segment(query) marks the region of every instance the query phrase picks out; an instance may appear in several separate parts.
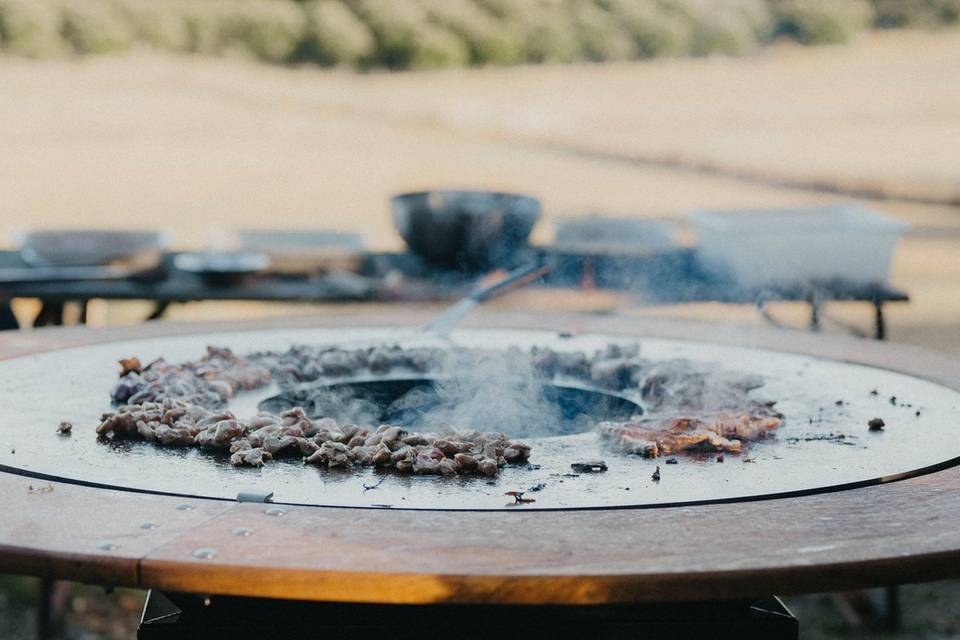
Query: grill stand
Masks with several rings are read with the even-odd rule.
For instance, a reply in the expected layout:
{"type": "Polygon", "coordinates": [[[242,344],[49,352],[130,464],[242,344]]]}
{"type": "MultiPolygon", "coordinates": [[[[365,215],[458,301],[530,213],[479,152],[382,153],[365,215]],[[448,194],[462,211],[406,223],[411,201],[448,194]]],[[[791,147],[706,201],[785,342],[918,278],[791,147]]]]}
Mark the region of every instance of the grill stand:
{"type": "Polygon", "coordinates": [[[777,597],[751,601],[584,606],[424,605],[393,605],[320,603],[165,592],[149,591],[137,635],[138,640],[187,640],[226,637],[238,640],[280,637],[295,640],[303,638],[374,639],[391,638],[424,640],[455,637],[516,638],[531,640],[539,638],[574,637],[625,640],[632,638],[662,637],[679,638],[735,637],[745,640],[797,640],[798,621],[777,597]]]}

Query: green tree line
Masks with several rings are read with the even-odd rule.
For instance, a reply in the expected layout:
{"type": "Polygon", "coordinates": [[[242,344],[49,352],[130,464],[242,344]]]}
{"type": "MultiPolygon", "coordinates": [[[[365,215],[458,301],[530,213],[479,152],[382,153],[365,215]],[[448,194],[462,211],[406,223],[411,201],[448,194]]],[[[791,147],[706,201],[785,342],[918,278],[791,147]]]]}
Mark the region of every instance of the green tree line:
{"type": "Polygon", "coordinates": [[[672,56],[742,55],[782,36],[810,45],[843,43],[865,29],[913,26],[930,27],[955,23],[960,19],[960,0],[260,0],[0,0],[0,50],[29,57],[48,57],[122,52],[138,45],[173,51],[215,55],[239,54],[274,63],[309,63],[356,68],[425,69],[478,65],[623,60],[672,56]]]}

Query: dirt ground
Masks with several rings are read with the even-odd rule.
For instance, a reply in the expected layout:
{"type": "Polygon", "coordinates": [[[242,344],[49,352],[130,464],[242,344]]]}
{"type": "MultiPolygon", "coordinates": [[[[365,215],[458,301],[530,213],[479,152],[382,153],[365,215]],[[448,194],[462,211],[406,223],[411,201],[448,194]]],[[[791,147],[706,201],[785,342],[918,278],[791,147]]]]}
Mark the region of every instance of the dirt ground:
{"type": "MultiPolygon", "coordinates": [[[[170,231],[177,246],[201,246],[231,227],[333,228],[363,232],[371,248],[396,248],[400,242],[390,225],[387,198],[400,191],[444,185],[524,191],[541,197],[546,213],[534,239],[549,242],[553,219],[590,212],[681,219],[690,208],[813,204],[851,198],[824,190],[867,190],[900,199],[862,200],[867,205],[910,221],[912,228],[897,250],[891,283],[911,293],[911,303],[890,307],[890,339],[960,351],[960,88],[960,29],[933,33],[912,31],[872,34],[847,47],[805,48],[780,44],[755,57],[670,60],[641,63],[372,74],[270,67],[240,60],[179,57],[142,51],[130,56],[38,62],[0,57],[0,241],[27,227],[159,227],[170,231]]],[[[679,315],[732,322],[758,322],[754,311],[739,307],[698,305],[679,307],[630,309],[630,313],[679,315]]],[[[95,321],[120,322],[141,318],[137,304],[98,306],[95,321]]],[[[864,305],[837,305],[828,313],[867,329],[871,315],[864,305]]],[[[222,305],[192,305],[173,310],[173,317],[200,318],[225,314],[222,305]]],[[[624,308],[619,296],[597,296],[570,302],[589,309],[624,308]]],[[[300,313],[307,309],[241,304],[239,313],[300,313]]],[[[787,305],[779,312],[786,321],[802,325],[804,310],[787,305]]],[[[531,304],[529,296],[504,304],[531,304]]]]}

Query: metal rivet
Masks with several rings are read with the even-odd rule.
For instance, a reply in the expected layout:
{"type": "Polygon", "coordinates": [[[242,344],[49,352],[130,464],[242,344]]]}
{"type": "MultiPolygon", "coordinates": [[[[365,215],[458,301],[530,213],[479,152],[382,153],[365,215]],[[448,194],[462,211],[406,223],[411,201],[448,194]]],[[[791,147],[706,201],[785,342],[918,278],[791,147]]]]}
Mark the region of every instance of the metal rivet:
{"type": "Polygon", "coordinates": [[[97,545],[97,548],[104,551],[111,551],[119,548],[119,545],[109,542],[102,542],[97,545]]]}
{"type": "Polygon", "coordinates": [[[201,559],[210,559],[216,557],[216,551],[212,549],[206,548],[201,548],[193,551],[192,555],[196,558],[201,559]]]}
{"type": "Polygon", "coordinates": [[[282,516],[286,514],[287,510],[282,508],[276,507],[272,507],[265,510],[264,513],[271,516],[282,516]]]}
{"type": "Polygon", "coordinates": [[[158,525],[152,522],[145,522],[141,524],[140,523],[139,528],[146,530],[150,530],[154,529],[158,527],[158,525]]]}
{"type": "Polygon", "coordinates": [[[232,530],[232,534],[239,537],[246,537],[252,535],[253,531],[250,529],[242,527],[237,527],[232,530]]]}
{"type": "Polygon", "coordinates": [[[195,509],[195,506],[191,504],[183,503],[185,504],[181,504],[177,505],[176,509],[178,510],[185,511],[190,511],[195,509]]]}

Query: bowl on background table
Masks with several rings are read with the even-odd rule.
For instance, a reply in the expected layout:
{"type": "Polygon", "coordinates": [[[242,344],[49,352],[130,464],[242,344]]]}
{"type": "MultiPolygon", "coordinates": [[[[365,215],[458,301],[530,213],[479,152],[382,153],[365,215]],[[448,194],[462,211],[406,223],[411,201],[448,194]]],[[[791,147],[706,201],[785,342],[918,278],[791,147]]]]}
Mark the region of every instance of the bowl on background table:
{"type": "Polygon", "coordinates": [[[160,264],[168,239],[166,234],[154,231],[110,230],[45,230],[24,232],[16,238],[16,245],[24,262],[31,267],[81,267],[118,266],[127,268],[132,271],[146,271],[157,268],[160,264]]]}
{"type": "Polygon", "coordinates": [[[511,266],[511,258],[515,252],[526,247],[529,235],[540,215],[541,207],[539,200],[530,196],[498,192],[476,191],[439,190],[399,194],[390,199],[394,225],[412,252],[435,266],[470,271],[511,266]]]}

